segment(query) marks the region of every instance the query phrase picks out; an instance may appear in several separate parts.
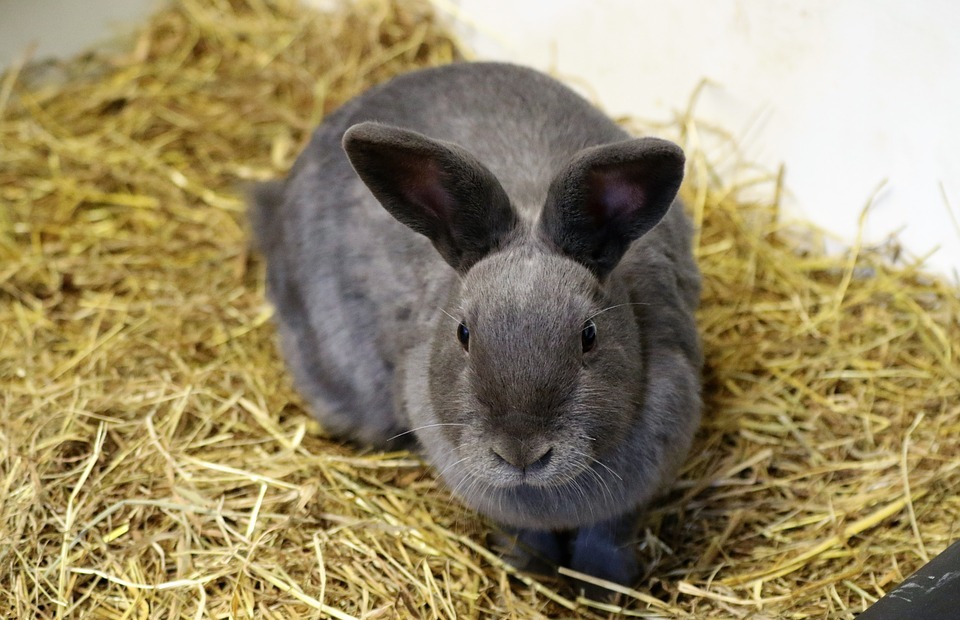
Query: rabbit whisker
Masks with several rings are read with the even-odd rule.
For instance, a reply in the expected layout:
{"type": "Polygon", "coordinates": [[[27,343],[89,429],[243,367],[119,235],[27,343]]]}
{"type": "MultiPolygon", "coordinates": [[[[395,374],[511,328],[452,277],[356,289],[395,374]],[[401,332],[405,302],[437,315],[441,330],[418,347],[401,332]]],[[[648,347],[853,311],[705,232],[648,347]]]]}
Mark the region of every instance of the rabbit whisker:
{"type": "Polygon", "coordinates": [[[626,306],[642,305],[646,306],[652,304],[641,302],[627,302],[607,307],[602,309],[590,316],[589,316],[587,320],[590,320],[604,313],[614,309],[626,306]]]}
{"type": "Polygon", "coordinates": [[[434,424],[430,424],[424,425],[414,428],[408,430],[395,435],[387,440],[392,441],[398,438],[424,429],[445,426],[467,426],[466,424],[456,423],[436,423],[434,424]]]}
{"type": "MultiPolygon", "coordinates": [[[[593,467],[589,467],[587,470],[601,484],[604,494],[611,500],[615,500],[615,496],[607,480],[597,471],[593,467]]],[[[622,483],[622,478],[595,458],[581,452],[575,452],[575,453],[603,466],[616,476],[622,483]]]]}
{"type": "Polygon", "coordinates": [[[448,464],[441,470],[438,473],[438,477],[445,480],[444,476],[447,471],[451,468],[456,466],[468,459],[468,457],[463,457],[463,458],[448,464]]]}
{"type": "Polygon", "coordinates": [[[437,308],[444,314],[458,324],[461,323],[461,320],[456,318],[442,307],[438,306],[437,308]]]}
{"type": "Polygon", "coordinates": [[[601,461],[593,457],[588,455],[584,455],[590,460],[605,469],[622,483],[624,482],[622,477],[615,471],[607,465],[601,461]]]}

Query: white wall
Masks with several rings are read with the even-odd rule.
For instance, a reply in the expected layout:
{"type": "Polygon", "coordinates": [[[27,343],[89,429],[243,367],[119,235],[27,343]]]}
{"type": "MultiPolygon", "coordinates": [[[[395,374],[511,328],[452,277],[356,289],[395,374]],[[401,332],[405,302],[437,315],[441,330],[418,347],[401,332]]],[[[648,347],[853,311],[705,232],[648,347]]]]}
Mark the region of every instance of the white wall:
{"type": "Polygon", "coordinates": [[[888,181],[871,208],[865,232],[868,240],[881,241],[894,230],[911,253],[921,255],[939,246],[928,264],[955,277],[960,267],[960,138],[960,3],[943,0],[904,1],[888,0],[537,0],[440,0],[439,5],[460,21],[459,30],[481,57],[528,63],[589,85],[609,112],[667,121],[684,108],[703,77],[711,80],[696,106],[697,115],[736,134],[748,158],[774,170],[782,162],[786,164],[787,206],[799,215],[852,242],[860,212],[882,180],[888,181]],[[952,218],[944,194],[952,206],[952,218]]]}
{"type": "MultiPolygon", "coordinates": [[[[791,202],[797,213],[848,240],[854,239],[860,210],[883,179],[888,182],[869,214],[867,240],[880,241],[895,229],[909,251],[920,255],[940,246],[928,264],[952,276],[960,267],[960,231],[947,209],[943,192],[952,204],[954,217],[960,219],[960,34],[960,4],[947,0],[564,0],[434,0],[443,10],[459,19],[458,31],[481,58],[512,60],[550,70],[587,86],[609,112],[666,121],[685,106],[702,77],[712,80],[697,105],[697,115],[734,132],[749,158],[773,169],[785,162],[791,202]]],[[[159,0],[0,0],[0,65],[7,65],[30,39],[40,42],[39,54],[70,54],[144,16],[159,0]]],[[[330,0],[304,0],[327,5],[330,0]]]]}
{"type": "Polygon", "coordinates": [[[116,35],[129,33],[137,22],[149,16],[152,10],[162,5],[163,0],[0,0],[0,68],[4,68],[20,60],[31,46],[37,46],[32,50],[33,58],[68,57],[116,35]]]}

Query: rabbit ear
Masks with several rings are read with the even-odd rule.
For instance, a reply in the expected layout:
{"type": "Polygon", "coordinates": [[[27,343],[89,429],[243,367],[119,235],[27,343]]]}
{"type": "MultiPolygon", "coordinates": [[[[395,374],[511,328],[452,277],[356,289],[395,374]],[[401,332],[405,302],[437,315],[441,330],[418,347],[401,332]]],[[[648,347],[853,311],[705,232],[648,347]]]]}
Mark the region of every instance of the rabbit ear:
{"type": "Polygon", "coordinates": [[[388,212],[405,225],[429,238],[443,258],[460,273],[464,273],[476,262],[498,247],[516,227],[518,219],[503,188],[491,172],[472,156],[458,146],[433,140],[416,132],[366,121],[348,129],[343,138],[343,146],[356,172],[388,212]]]}
{"type": "Polygon", "coordinates": [[[654,138],[642,138],[586,149],[577,154],[564,170],[552,182],[540,221],[541,228],[563,253],[587,266],[601,279],[612,271],[632,242],[653,228],[663,217],[673,202],[683,177],[685,159],[682,150],[671,142],[654,138]]]}

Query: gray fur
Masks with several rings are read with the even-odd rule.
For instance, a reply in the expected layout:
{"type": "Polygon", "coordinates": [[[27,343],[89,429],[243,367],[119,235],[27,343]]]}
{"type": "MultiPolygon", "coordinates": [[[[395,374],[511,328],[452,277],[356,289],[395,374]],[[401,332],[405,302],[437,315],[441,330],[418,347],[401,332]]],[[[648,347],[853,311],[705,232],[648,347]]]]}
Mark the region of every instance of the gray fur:
{"type": "Polygon", "coordinates": [[[509,64],[453,64],[400,76],[350,101],[321,124],[279,193],[274,185],[255,193],[252,220],[268,265],[268,294],[275,305],[284,353],[300,388],[329,432],[361,443],[386,447],[395,436],[411,428],[427,458],[459,499],[507,527],[522,540],[537,540],[543,556],[625,583],[636,574],[635,560],[623,551],[633,529],[608,523],[632,523],[632,515],[673,481],[699,421],[701,354],[693,315],[699,299],[699,275],[690,251],[690,225],[674,198],[683,173],[683,154],[674,144],[651,138],[633,139],[583,99],[550,77],[509,64]],[[584,353],[580,333],[588,319],[596,323],[596,346],[584,353]],[[466,352],[456,336],[460,321],[471,331],[466,352]]]}

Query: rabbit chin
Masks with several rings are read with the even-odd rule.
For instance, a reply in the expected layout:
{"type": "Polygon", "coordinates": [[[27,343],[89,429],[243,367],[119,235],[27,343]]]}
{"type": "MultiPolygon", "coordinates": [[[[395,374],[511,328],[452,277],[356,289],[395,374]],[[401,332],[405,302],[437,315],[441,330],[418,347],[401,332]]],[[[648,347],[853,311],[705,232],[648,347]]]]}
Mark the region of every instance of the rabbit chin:
{"type": "Polygon", "coordinates": [[[575,528],[608,519],[626,512],[644,499],[633,497],[619,480],[608,474],[609,480],[599,472],[587,467],[580,475],[572,477],[562,476],[527,476],[517,479],[503,478],[492,472],[470,476],[444,476],[444,480],[456,497],[466,505],[504,525],[541,530],[559,530],[575,528]]]}
{"type": "MultiPolygon", "coordinates": [[[[526,472],[510,466],[475,457],[452,463],[434,462],[445,484],[459,500],[471,508],[505,525],[536,529],[569,529],[608,519],[623,513],[648,498],[635,496],[647,485],[628,485],[614,470],[594,465],[588,461],[559,459],[541,470],[526,472]]],[[[444,451],[449,456],[455,451],[444,451]]]]}

